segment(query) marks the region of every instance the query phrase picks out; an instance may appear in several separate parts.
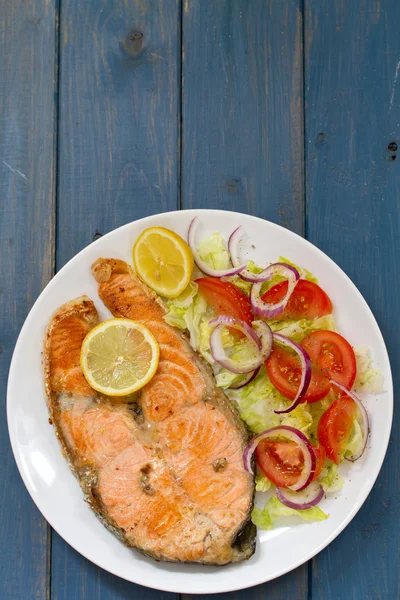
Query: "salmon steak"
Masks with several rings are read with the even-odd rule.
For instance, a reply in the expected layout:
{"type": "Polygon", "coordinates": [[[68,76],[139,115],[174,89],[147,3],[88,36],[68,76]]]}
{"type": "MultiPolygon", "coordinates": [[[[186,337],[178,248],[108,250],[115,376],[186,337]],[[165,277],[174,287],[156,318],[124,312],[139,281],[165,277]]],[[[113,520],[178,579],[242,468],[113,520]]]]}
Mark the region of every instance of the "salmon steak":
{"type": "Polygon", "coordinates": [[[165,309],[161,300],[139,279],[124,261],[100,258],[91,268],[98,285],[98,295],[114,316],[128,318],[143,324],[153,333],[160,347],[160,359],[156,374],[139,392],[122,400],[101,395],[89,386],[80,367],[80,350],[85,336],[100,321],[93,302],[86,296],[67,302],[52,317],[46,333],[43,358],[46,390],[49,412],[64,454],[82,489],[85,499],[106,527],[125,544],[157,560],[222,565],[248,559],[255,551],[256,528],[250,521],[254,495],[254,478],[244,468],[242,456],[248,440],[248,433],[233,404],[216,385],[210,366],[191,347],[185,334],[167,324],[164,319],[165,309]]]}

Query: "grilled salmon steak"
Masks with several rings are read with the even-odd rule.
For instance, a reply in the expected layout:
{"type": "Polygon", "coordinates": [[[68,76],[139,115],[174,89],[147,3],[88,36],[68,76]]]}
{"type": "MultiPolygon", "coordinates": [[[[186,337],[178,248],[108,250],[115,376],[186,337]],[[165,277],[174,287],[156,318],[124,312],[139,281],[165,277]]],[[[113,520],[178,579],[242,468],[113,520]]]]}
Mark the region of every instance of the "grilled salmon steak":
{"type": "Polygon", "coordinates": [[[133,397],[121,401],[100,395],[89,387],[80,368],[80,350],[84,337],[99,321],[93,302],[84,296],[62,306],[50,320],[45,341],[44,362],[47,397],[51,418],[71,467],[79,481],[87,501],[103,522],[123,543],[159,560],[221,565],[249,558],[255,550],[255,527],[250,521],[254,492],[254,478],[244,470],[242,455],[247,441],[247,431],[230,401],[216,385],[209,367],[191,347],[185,336],[164,321],[165,308],[159,298],[141,282],[123,260],[99,259],[93,266],[93,273],[99,284],[99,296],[114,316],[129,318],[142,323],[154,334],[160,347],[159,367],[153,379],[133,397]]]}

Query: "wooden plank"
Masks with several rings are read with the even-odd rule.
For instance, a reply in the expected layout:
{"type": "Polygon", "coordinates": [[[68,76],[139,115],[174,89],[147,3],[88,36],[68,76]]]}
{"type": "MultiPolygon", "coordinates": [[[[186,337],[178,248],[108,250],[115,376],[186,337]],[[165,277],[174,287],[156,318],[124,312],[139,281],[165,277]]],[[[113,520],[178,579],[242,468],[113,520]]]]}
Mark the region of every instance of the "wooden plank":
{"type": "Polygon", "coordinates": [[[94,0],[78,3],[74,0],[63,0],[60,23],[60,57],[61,61],[60,102],[59,188],[58,205],[57,269],[90,241],[97,232],[105,233],[127,222],[155,213],[175,209],[178,205],[178,122],[180,75],[180,0],[157,2],[149,0],[94,0]]]}
{"type": "MultiPolygon", "coordinates": [[[[310,240],[329,254],[350,276],[367,299],[382,329],[392,361],[395,391],[399,389],[400,357],[398,338],[400,280],[398,264],[400,220],[400,159],[397,152],[388,150],[391,142],[400,143],[400,43],[399,38],[400,4],[397,0],[332,2],[328,0],[306,0],[305,26],[307,177],[307,233],[310,240]]],[[[387,457],[377,483],[360,512],[337,540],[313,561],[312,598],[324,600],[335,599],[391,600],[400,597],[399,553],[400,535],[398,516],[400,485],[398,474],[398,458],[400,450],[399,414],[395,412],[395,419],[387,457]]]]}
{"type": "MultiPolygon", "coordinates": [[[[302,18],[299,1],[276,2],[233,0],[206,3],[201,0],[186,0],[183,6],[183,58],[182,181],[181,202],[183,208],[195,207],[231,209],[256,215],[279,223],[301,234],[304,222],[303,179],[302,64],[302,18]]],[[[299,600],[307,598],[307,564],[288,575],[268,584],[242,592],[218,595],[218,599],[231,598],[251,599],[265,597],[274,600],[291,598],[299,600]]]]}
{"type": "MultiPolygon", "coordinates": [[[[142,0],[94,0],[78,3],[74,0],[63,0],[60,22],[60,82],[59,169],[57,243],[57,269],[90,241],[97,232],[104,233],[132,220],[154,213],[178,208],[178,120],[180,77],[180,6],[178,0],[166,0],[162,3],[142,0]]],[[[52,600],[94,599],[101,600],[136,598],[160,600],[176,596],[143,588],[114,577],[85,560],[53,533],[52,562],[52,600]]]]}
{"type": "Polygon", "coordinates": [[[277,222],[299,233],[303,232],[304,213],[303,192],[302,61],[302,18],[299,0],[276,2],[233,0],[205,3],[200,0],[184,1],[183,24],[183,126],[182,207],[208,207],[243,211],[277,222]]]}
{"type": "Polygon", "coordinates": [[[0,153],[0,309],[1,334],[0,339],[0,381],[2,416],[0,423],[0,536],[3,546],[0,563],[0,597],[10,600],[47,598],[49,579],[48,545],[49,533],[47,524],[32,502],[17,471],[9,442],[5,417],[6,385],[9,364],[16,339],[25,318],[34,301],[53,274],[54,210],[54,147],[56,110],[54,97],[56,86],[55,80],[57,29],[57,11],[52,3],[42,0],[24,3],[1,0],[0,5],[0,153]]]}

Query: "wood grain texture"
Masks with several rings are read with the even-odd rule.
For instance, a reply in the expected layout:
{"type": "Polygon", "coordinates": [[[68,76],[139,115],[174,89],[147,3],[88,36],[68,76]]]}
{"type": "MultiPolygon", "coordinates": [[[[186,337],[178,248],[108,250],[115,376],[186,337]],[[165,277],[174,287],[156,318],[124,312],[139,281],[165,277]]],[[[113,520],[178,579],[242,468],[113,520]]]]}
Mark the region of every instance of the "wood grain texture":
{"type": "MultiPolygon", "coordinates": [[[[182,87],[183,108],[182,127],[182,177],[181,208],[219,208],[245,212],[277,222],[301,234],[304,226],[302,67],[302,17],[298,0],[282,2],[259,0],[221,0],[217,2],[204,2],[200,0],[185,0],[183,6],[183,38],[182,87]]],[[[287,599],[302,600],[307,598],[307,564],[287,576],[250,590],[201,598],[236,599],[247,600],[267,597],[272,600],[287,599]]]]}
{"type": "Polygon", "coordinates": [[[54,222],[54,190],[55,90],[57,11],[53,4],[45,0],[33,0],[27,3],[2,0],[0,4],[0,276],[0,396],[1,402],[0,437],[0,537],[2,548],[0,563],[0,598],[10,600],[46,599],[49,572],[48,551],[49,530],[47,525],[30,498],[19,475],[10,446],[5,415],[7,373],[16,338],[26,316],[34,301],[53,274],[54,222]]]}
{"type": "MultiPolygon", "coordinates": [[[[399,36],[400,4],[396,0],[332,2],[328,0],[305,0],[305,27],[307,178],[307,237],[327,253],[349,274],[369,303],[380,325],[387,344],[392,364],[395,390],[399,390],[400,356],[398,340],[400,278],[398,263],[400,253],[400,159],[397,152],[387,149],[391,142],[400,143],[400,40],[399,36]]],[[[400,452],[399,413],[395,408],[395,418],[387,457],[376,484],[360,512],[335,542],[313,560],[312,599],[322,600],[393,600],[400,597],[400,532],[397,519],[400,503],[399,457],[400,452]]]]}
{"type": "Polygon", "coordinates": [[[60,118],[57,268],[91,241],[96,231],[105,233],[127,222],[155,213],[177,208],[179,95],[180,59],[180,0],[155,1],[151,0],[94,0],[78,3],[74,0],[63,0],[60,21],[60,118]]]}
{"type": "Polygon", "coordinates": [[[277,222],[299,233],[303,232],[304,212],[303,191],[302,26],[302,18],[299,0],[291,0],[284,2],[257,0],[224,0],[206,3],[201,0],[184,1],[183,22],[183,76],[182,167],[182,207],[208,207],[242,211],[277,222]]]}
{"type": "MultiPolygon", "coordinates": [[[[139,0],[93,0],[85,2],[63,0],[60,21],[60,87],[59,164],[57,226],[57,269],[91,241],[96,232],[105,233],[125,223],[150,214],[175,209],[178,205],[178,139],[180,84],[180,6],[178,0],[153,1],[139,0]]],[[[176,596],[143,588],[119,579],[92,565],[68,546],[60,537],[53,533],[51,599],[56,600],[119,600],[130,598],[165,600],[176,596]]]]}

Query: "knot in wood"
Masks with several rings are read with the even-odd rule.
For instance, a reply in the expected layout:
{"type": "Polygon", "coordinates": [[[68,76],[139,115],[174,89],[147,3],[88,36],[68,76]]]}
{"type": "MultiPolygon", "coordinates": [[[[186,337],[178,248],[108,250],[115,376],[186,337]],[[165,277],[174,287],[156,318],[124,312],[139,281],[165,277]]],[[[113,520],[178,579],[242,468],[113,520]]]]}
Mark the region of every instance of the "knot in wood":
{"type": "Polygon", "coordinates": [[[125,51],[132,55],[138,54],[141,50],[143,46],[143,33],[136,30],[131,30],[127,35],[123,44],[125,51]]]}

